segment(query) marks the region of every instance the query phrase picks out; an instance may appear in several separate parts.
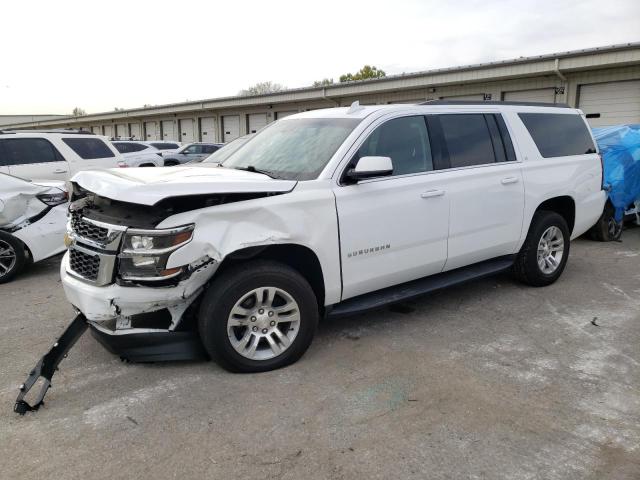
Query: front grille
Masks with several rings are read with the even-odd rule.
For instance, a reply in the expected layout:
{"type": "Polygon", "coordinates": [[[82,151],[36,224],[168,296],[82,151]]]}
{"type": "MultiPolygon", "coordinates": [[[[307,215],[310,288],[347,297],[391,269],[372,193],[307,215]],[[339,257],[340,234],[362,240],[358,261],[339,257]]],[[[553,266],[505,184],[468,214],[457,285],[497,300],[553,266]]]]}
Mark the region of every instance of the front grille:
{"type": "Polygon", "coordinates": [[[86,279],[95,281],[98,277],[100,266],[100,257],[96,255],[90,255],[74,249],[70,249],[69,254],[69,266],[72,271],[86,279]]]}
{"type": "Polygon", "coordinates": [[[106,242],[110,231],[106,228],[95,225],[83,219],[81,212],[72,212],[71,217],[71,226],[73,231],[80,237],[99,242],[106,242]]]}

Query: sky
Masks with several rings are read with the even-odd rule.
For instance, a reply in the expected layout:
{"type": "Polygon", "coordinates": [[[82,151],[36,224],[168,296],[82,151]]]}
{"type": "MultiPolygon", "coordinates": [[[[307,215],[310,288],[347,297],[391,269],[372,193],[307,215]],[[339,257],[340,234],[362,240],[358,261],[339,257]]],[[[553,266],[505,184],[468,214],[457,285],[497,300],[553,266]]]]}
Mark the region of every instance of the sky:
{"type": "Polygon", "coordinates": [[[636,0],[519,0],[445,0],[287,1],[217,1],[113,0],[103,1],[32,0],[3,2],[0,35],[0,114],[70,114],[76,106],[89,113],[234,95],[257,82],[273,81],[290,88],[307,86],[325,77],[337,79],[342,74],[359,70],[365,64],[375,65],[390,75],[615,44],[640,41],[640,1],[636,0]]]}

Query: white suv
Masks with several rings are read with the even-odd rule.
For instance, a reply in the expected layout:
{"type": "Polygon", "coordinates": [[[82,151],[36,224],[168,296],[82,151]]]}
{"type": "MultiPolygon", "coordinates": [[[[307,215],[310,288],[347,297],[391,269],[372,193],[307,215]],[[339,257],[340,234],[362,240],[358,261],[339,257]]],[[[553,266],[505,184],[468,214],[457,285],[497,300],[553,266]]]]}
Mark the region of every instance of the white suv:
{"type": "Polygon", "coordinates": [[[61,131],[27,131],[13,132],[0,130],[0,172],[31,180],[67,180],[80,170],[117,167],[123,159],[119,152],[103,137],[86,132],[75,131],[71,132],[61,131]]]}
{"type": "Polygon", "coordinates": [[[391,105],[314,110],[285,118],[263,129],[219,166],[203,164],[189,168],[81,172],[74,177],[68,250],[60,268],[67,299],[83,314],[78,317],[109,350],[131,360],[185,359],[208,354],[233,371],[254,372],[282,367],[298,359],[309,346],[320,317],[353,314],[403,300],[450,285],[510,269],[518,279],[532,286],[547,286],[559,278],[569,257],[570,240],[586,232],[601,215],[606,197],[602,184],[602,163],[582,112],[574,109],[526,104],[432,102],[421,105],[391,105]]]}

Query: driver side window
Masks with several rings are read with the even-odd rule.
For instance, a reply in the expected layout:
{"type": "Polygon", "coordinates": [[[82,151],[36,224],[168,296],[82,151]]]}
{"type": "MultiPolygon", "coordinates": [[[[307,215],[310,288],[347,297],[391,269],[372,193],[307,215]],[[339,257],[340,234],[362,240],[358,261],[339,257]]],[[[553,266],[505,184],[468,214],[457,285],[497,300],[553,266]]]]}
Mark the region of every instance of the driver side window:
{"type": "Polygon", "coordinates": [[[383,156],[392,158],[393,176],[424,172],[433,170],[433,162],[425,118],[421,116],[410,116],[390,120],[377,128],[365,141],[356,154],[356,158],[367,156],[383,156]]]}

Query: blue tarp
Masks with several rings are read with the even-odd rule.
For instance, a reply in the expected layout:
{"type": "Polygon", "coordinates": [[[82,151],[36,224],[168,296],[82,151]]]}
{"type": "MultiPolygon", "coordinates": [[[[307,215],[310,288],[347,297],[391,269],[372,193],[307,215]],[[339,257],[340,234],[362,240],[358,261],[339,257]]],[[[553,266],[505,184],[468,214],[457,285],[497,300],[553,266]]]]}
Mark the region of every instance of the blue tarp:
{"type": "Polygon", "coordinates": [[[604,184],[610,186],[609,198],[615,210],[615,219],[620,222],[624,215],[624,211],[630,207],[636,200],[640,200],[640,124],[631,124],[597,128],[593,128],[593,133],[603,159],[604,167],[604,184]]]}

